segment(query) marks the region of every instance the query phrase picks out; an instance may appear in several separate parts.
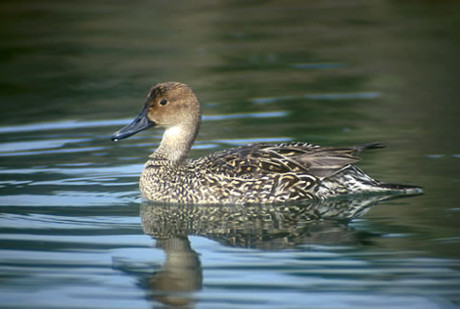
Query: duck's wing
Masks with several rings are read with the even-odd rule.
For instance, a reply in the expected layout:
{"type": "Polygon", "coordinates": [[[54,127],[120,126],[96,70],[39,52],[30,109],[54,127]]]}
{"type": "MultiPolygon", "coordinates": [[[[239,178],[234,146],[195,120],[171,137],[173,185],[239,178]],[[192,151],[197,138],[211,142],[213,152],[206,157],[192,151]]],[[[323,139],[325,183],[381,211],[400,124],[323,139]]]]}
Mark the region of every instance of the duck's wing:
{"type": "Polygon", "coordinates": [[[319,178],[326,178],[335,174],[351,164],[360,160],[357,154],[366,149],[384,148],[384,144],[376,143],[365,144],[351,147],[324,147],[306,144],[300,144],[280,145],[281,147],[273,149],[274,152],[279,154],[283,162],[287,162],[302,166],[309,174],[319,178]]]}
{"type": "Polygon", "coordinates": [[[242,177],[252,175],[263,175],[271,173],[286,173],[290,172],[299,173],[305,173],[320,178],[324,178],[329,177],[351,164],[359,160],[358,154],[365,149],[383,148],[383,144],[373,143],[350,147],[323,147],[306,143],[284,143],[282,144],[255,144],[234,148],[219,152],[214,153],[199,160],[206,165],[206,168],[209,172],[223,174],[234,177],[242,177]]]}

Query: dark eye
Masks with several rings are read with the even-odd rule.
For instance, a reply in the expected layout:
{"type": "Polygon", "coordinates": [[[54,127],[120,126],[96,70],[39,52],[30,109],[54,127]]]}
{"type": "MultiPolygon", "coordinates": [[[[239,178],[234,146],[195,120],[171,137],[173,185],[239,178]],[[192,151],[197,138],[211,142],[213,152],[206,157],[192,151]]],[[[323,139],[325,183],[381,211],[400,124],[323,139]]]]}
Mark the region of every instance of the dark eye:
{"type": "Polygon", "coordinates": [[[165,99],[163,99],[158,103],[163,106],[167,104],[169,102],[165,99]]]}

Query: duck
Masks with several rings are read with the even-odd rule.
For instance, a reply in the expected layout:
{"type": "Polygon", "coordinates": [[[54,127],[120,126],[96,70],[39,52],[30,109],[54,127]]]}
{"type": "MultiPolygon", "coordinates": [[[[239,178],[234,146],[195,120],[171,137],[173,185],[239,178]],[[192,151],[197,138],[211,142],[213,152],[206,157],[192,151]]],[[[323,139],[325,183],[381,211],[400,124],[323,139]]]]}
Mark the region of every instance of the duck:
{"type": "Polygon", "coordinates": [[[348,147],[319,146],[305,142],[289,142],[277,144],[265,143],[255,143],[211,153],[194,160],[188,159],[188,155],[199,131],[201,119],[201,109],[198,99],[191,87],[179,82],[164,82],[155,85],[151,88],[141,111],[133,121],[113,134],[112,141],[124,139],[144,130],[154,127],[164,128],[164,132],[159,146],[148,158],[140,177],[139,188],[144,199],[148,201],[179,204],[270,204],[329,199],[346,195],[386,193],[409,195],[420,194],[424,191],[419,186],[385,183],[374,179],[369,176],[355,164],[359,159],[358,154],[367,149],[375,149],[385,147],[380,143],[370,143],[348,147]]]}

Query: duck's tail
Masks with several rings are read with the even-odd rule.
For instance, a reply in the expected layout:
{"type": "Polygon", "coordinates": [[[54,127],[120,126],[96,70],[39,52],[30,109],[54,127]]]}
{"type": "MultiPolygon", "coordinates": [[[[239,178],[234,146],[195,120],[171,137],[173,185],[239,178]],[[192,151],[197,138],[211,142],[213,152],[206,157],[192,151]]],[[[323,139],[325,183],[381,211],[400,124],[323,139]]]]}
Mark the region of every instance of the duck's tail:
{"type": "Polygon", "coordinates": [[[418,195],[423,194],[423,188],[418,186],[406,185],[402,184],[384,183],[380,182],[378,185],[379,190],[393,193],[397,194],[410,195],[418,195]]]}
{"type": "Polygon", "coordinates": [[[318,190],[318,196],[325,198],[346,194],[370,194],[379,193],[391,195],[405,195],[407,196],[423,194],[423,190],[421,187],[409,185],[389,183],[382,182],[374,179],[365,173],[359,168],[353,165],[349,165],[347,168],[331,177],[324,179],[323,180],[319,189],[318,190]]]}

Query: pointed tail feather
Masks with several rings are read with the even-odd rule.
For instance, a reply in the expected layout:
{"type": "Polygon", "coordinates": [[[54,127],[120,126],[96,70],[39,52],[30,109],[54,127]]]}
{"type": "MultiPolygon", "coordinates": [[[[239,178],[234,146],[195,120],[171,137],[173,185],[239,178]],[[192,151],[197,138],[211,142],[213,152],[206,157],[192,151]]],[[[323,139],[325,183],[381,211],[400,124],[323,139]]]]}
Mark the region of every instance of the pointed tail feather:
{"type": "Polygon", "coordinates": [[[423,194],[423,188],[418,186],[406,185],[402,184],[382,183],[380,183],[379,186],[382,189],[390,191],[396,193],[398,193],[406,195],[418,195],[423,194]]]}
{"type": "Polygon", "coordinates": [[[353,150],[357,153],[359,153],[367,149],[375,149],[384,148],[386,147],[385,144],[377,142],[371,142],[373,143],[368,143],[355,146],[352,147],[353,150]]]}

